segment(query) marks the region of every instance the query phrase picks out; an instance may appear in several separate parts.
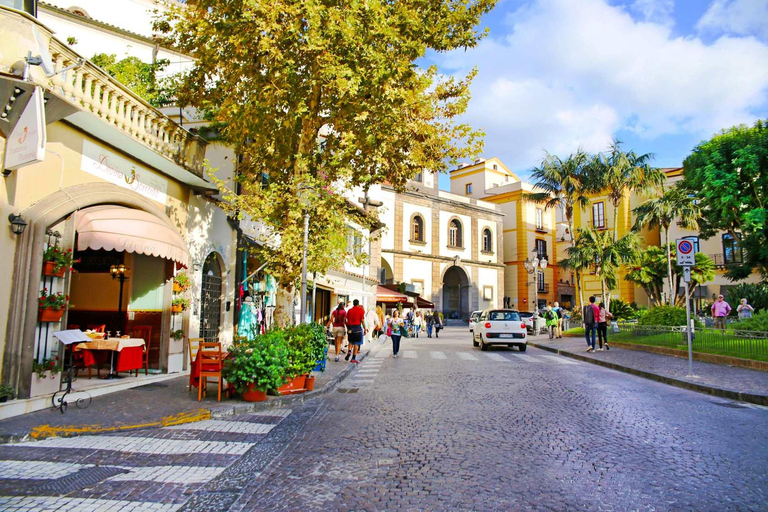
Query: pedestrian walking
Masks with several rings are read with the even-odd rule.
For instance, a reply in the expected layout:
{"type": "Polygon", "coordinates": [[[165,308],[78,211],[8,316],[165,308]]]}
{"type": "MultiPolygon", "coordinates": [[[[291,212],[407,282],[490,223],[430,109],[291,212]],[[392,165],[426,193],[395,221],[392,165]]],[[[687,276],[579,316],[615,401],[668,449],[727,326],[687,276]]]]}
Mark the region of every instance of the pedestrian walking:
{"type": "Polygon", "coordinates": [[[558,318],[555,333],[556,338],[562,338],[563,323],[564,317],[564,308],[560,307],[559,303],[555,301],[553,309],[556,313],[558,318]]]}
{"type": "Polygon", "coordinates": [[[378,317],[379,323],[378,321],[379,330],[376,337],[378,338],[380,335],[384,333],[385,319],[385,314],[383,308],[379,305],[377,305],[376,309],[376,313],[378,317]]]}
{"type": "Polygon", "coordinates": [[[740,304],[737,308],[738,315],[740,320],[743,319],[751,318],[755,309],[750,305],[748,303],[746,298],[741,298],[740,304]]]}
{"type": "Polygon", "coordinates": [[[422,312],[418,310],[415,314],[413,322],[414,328],[415,337],[419,339],[419,334],[422,328],[423,323],[423,319],[422,312]]]}
{"type": "Polygon", "coordinates": [[[370,343],[371,342],[378,337],[380,329],[379,319],[377,313],[373,310],[369,310],[366,316],[366,325],[370,328],[366,334],[366,337],[370,343]]]}
{"type": "Polygon", "coordinates": [[[599,346],[598,351],[602,351],[605,344],[605,350],[610,350],[607,338],[607,322],[612,319],[613,315],[605,308],[605,304],[601,302],[598,307],[598,329],[597,329],[599,341],[599,346]]]}
{"type": "Polygon", "coordinates": [[[367,331],[364,308],[359,303],[359,299],[353,300],[353,307],[347,313],[346,325],[349,345],[349,349],[345,360],[350,360],[350,363],[358,363],[357,357],[359,350],[363,343],[364,336],[367,331]]]}
{"type": "Polygon", "coordinates": [[[393,312],[392,316],[387,325],[387,335],[392,339],[393,357],[397,359],[399,351],[402,334],[403,330],[405,330],[405,321],[400,317],[399,310],[395,309],[393,312]]]}
{"type": "Polygon", "coordinates": [[[346,335],[346,321],[347,313],[344,307],[344,301],[338,303],[338,307],[331,313],[331,317],[328,326],[332,329],[332,333],[335,341],[335,345],[336,355],[335,360],[336,362],[340,361],[340,354],[341,346],[346,335]]]}
{"type": "Polygon", "coordinates": [[[443,320],[443,314],[438,312],[434,312],[433,314],[435,333],[435,337],[439,339],[439,333],[441,329],[443,329],[444,325],[443,320]]]}
{"type": "Polygon", "coordinates": [[[549,334],[549,339],[554,339],[558,320],[556,312],[548,305],[544,313],[544,317],[546,322],[547,330],[549,334]]]}
{"type": "Polygon", "coordinates": [[[426,330],[428,338],[432,338],[432,334],[434,326],[434,312],[427,312],[425,316],[426,328],[426,330]]]}
{"type": "Polygon", "coordinates": [[[730,305],[725,301],[723,295],[719,295],[717,299],[713,304],[711,308],[712,316],[714,320],[714,327],[716,328],[720,325],[721,330],[725,331],[725,322],[726,318],[732,309],[730,305]]]}
{"type": "Polygon", "coordinates": [[[586,351],[589,352],[595,351],[597,325],[597,321],[599,317],[599,310],[595,303],[596,299],[595,296],[590,296],[589,299],[590,304],[584,306],[582,312],[582,319],[585,330],[585,334],[588,347],[586,351]]]}

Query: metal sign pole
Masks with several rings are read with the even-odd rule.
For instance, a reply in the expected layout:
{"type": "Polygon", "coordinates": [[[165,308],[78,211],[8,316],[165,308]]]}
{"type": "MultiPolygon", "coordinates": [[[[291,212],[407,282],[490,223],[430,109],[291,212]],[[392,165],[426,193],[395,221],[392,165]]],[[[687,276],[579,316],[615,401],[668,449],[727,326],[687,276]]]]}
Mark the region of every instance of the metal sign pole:
{"type": "MultiPolygon", "coordinates": [[[[688,299],[689,287],[689,283],[687,279],[685,282],[685,286],[686,318],[686,327],[688,347],[689,363],[689,377],[694,376],[693,370],[692,347],[692,336],[691,317],[691,313],[690,304],[688,299]]],[[[686,267],[688,270],[690,268],[686,267]]]]}

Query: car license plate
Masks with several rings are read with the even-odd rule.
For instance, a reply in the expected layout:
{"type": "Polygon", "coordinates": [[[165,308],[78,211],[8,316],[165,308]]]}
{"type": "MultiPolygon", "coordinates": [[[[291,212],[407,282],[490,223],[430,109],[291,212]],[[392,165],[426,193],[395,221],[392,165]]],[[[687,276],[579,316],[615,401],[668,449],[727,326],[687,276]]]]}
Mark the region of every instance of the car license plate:
{"type": "Polygon", "coordinates": [[[502,333],[498,336],[501,338],[514,338],[514,334],[508,333],[502,333]]]}

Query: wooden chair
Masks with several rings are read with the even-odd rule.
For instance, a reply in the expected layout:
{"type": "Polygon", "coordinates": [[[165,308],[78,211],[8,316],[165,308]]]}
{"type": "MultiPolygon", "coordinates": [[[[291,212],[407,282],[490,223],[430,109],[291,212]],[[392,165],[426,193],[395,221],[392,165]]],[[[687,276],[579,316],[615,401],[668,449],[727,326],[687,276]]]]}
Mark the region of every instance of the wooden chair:
{"type": "Polygon", "coordinates": [[[215,377],[218,381],[218,396],[217,401],[221,401],[221,394],[223,382],[222,375],[222,368],[223,360],[221,343],[216,342],[212,343],[208,342],[201,342],[199,345],[198,362],[200,370],[198,388],[198,401],[201,401],[204,391],[207,396],[207,382],[209,377],[215,377]]]}
{"type": "MultiPolygon", "coordinates": [[[[145,343],[142,355],[142,365],[145,370],[145,375],[148,375],[148,359],[150,346],[151,342],[152,326],[143,325],[132,326],[131,335],[130,333],[131,338],[136,338],[143,339],[145,343]]],[[[136,378],[138,375],[138,370],[136,370],[136,378]]]]}
{"type": "MultiPolygon", "coordinates": [[[[190,367],[195,364],[195,358],[197,355],[200,347],[200,343],[204,341],[204,338],[189,338],[188,342],[189,358],[189,365],[190,367]]],[[[188,391],[192,390],[191,389],[191,381],[188,387],[188,391]]]]}

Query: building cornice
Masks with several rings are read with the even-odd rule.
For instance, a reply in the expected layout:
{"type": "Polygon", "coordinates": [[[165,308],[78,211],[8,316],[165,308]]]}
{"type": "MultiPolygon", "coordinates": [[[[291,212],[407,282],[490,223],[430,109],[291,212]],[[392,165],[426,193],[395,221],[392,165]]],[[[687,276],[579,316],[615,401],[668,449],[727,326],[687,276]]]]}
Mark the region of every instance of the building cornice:
{"type": "MultiPolygon", "coordinates": [[[[499,210],[486,208],[475,204],[451,200],[443,197],[435,196],[428,196],[422,195],[412,192],[397,192],[391,187],[382,185],[382,189],[400,196],[429,201],[433,203],[438,203],[471,210],[487,214],[496,215],[503,218],[505,214],[499,210]]],[[[484,198],[480,201],[486,201],[484,198]]]]}
{"type": "MultiPolygon", "coordinates": [[[[436,260],[447,262],[454,262],[454,257],[444,256],[438,256],[427,254],[395,249],[386,249],[382,248],[381,253],[388,253],[405,256],[431,261],[436,260]]],[[[461,259],[462,263],[488,267],[501,268],[505,268],[505,265],[501,263],[488,262],[468,259],[461,259]]]]}

